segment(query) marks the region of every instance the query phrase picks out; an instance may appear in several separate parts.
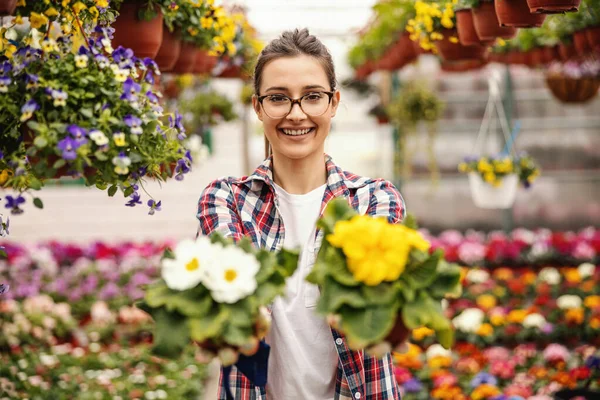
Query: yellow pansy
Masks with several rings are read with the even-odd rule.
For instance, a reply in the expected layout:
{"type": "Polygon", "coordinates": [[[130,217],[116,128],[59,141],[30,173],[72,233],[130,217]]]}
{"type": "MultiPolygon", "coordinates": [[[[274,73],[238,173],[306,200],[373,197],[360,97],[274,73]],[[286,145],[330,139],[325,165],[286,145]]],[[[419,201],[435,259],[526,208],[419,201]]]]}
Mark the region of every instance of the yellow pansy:
{"type": "Polygon", "coordinates": [[[108,7],[108,0],[95,0],[95,3],[97,7],[105,8],[108,7]]]}
{"type": "Polygon", "coordinates": [[[431,329],[427,327],[423,326],[415,329],[412,332],[412,336],[416,341],[420,341],[424,338],[430,336],[431,336],[436,332],[431,329]]]}
{"type": "Polygon", "coordinates": [[[48,24],[49,20],[45,15],[34,12],[31,12],[29,19],[31,27],[35,29],[39,29],[43,26],[48,24]]]}
{"type": "Polygon", "coordinates": [[[13,19],[12,23],[15,24],[23,24],[23,20],[22,16],[15,16],[13,19]]]}
{"type": "Polygon", "coordinates": [[[227,46],[227,51],[230,56],[232,56],[236,54],[237,48],[234,43],[229,43],[227,46]]]}
{"type": "Polygon", "coordinates": [[[493,333],[493,326],[488,323],[483,323],[478,329],[476,333],[477,335],[482,336],[491,336],[493,333]]]}
{"type": "Polygon", "coordinates": [[[44,14],[49,17],[51,17],[59,15],[59,12],[53,7],[51,7],[45,11],[44,14]]]}
{"type": "Polygon", "coordinates": [[[126,146],[126,137],[124,133],[120,132],[113,134],[113,139],[115,143],[115,145],[121,147],[126,146]]]}
{"type": "Polygon", "coordinates": [[[79,1],[72,6],[72,7],[75,13],[78,14],[83,10],[87,8],[86,5],[79,1]]]}
{"type": "Polygon", "coordinates": [[[202,17],[200,21],[202,28],[206,29],[210,29],[212,27],[214,22],[212,18],[208,17],[202,17]]]}

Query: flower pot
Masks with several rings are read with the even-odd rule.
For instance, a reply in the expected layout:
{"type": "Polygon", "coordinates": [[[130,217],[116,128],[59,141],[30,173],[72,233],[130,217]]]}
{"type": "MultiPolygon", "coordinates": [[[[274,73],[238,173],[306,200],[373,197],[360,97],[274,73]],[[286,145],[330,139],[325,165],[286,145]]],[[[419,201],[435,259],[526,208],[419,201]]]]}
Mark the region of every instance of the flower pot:
{"type": "Polygon", "coordinates": [[[206,50],[199,50],[195,62],[193,72],[196,74],[210,74],[217,63],[218,59],[216,56],[210,56],[206,50]]]}
{"type": "Polygon", "coordinates": [[[561,60],[560,59],[560,57],[558,53],[558,46],[546,46],[544,47],[543,48],[543,60],[545,64],[549,64],[555,61],[561,60]]]}
{"type": "Polygon", "coordinates": [[[512,65],[529,65],[531,64],[530,57],[527,52],[515,51],[510,51],[508,55],[508,63],[512,65]]]}
{"type": "Polygon", "coordinates": [[[538,47],[533,49],[528,52],[529,56],[528,61],[529,61],[527,65],[531,67],[539,67],[545,64],[544,61],[544,50],[542,47],[538,47]]]}
{"type": "Polygon", "coordinates": [[[495,187],[484,181],[478,173],[472,172],[468,174],[471,192],[471,194],[474,202],[477,207],[489,209],[501,209],[510,208],[515,201],[518,184],[518,176],[515,174],[509,174],[503,178],[501,186],[495,187]]]}
{"type": "Polygon", "coordinates": [[[141,20],[138,17],[139,11],[145,7],[145,3],[131,2],[124,2],[119,9],[119,15],[113,25],[115,31],[112,43],[115,48],[119,46],[132,49],[136,57],[141,58],[149,57],[154,58],[158,54],[163,38],[163,17],[160,11],[156,17],[149,21],[141,20]]]}
{"type": "Polygon", "coordinates": [[[505,39],[513,38],[516,34],[516,28],[512,27],[501,27],[499,23],[494,4],[492,1],[481,1],[479,7],[472,9],[475,29],[480,40],[494,40],[499,37],[505,39]]]}
{"type": "Polygon", "coordinates": [[[589,53],[592,49],[588,41],[585,29],[574,33],[573,36],[573,41],[577,54],[581,56],[584,56],[589,53]]]}
{"type": "Polygon", "coordinates": [[[585,30],[587,40],[589,45],[592,49],[596,51],[600,51],[600,26],[593,26],[595,27],[590,27],[585,30]]]}
{"type": "Polygon", "coordinates": [[[527,0],[528,5],[531,13],[542,13],[549,14],[569,12],[573,12],[578,11],[579,5],[581,0],[527,0]]]}
{"type": "Polygon", "coordinates": [[[172,70],[173,73],[184,74],[188,73],[192,73],[195,67],[196,58],[199,53],[199,49],[193,44],[184,41],[181,46],[181,50],[178,58],[172,70]]]}
{"type": "Polygon", "coordinates": [[[233,65],[229,65],[217,76],[220,78],[242,78],[243,75],[241,66],[233,65]]]}
{"type": "Polygon", "coordinates": [[[546,78],[546,82],[548,87],[556,98],[562,102],[567,103],[584,103],[590,100],[596,96],[600,87],[600,79],[584,78],[579,79],[575,78],[559,77],[553,77],[551,76],[546,78]]]}
{"type": "Polygon", "coordinates": [[[558,47],[558,53],[560,57],[560,60],[564,62],[569,61],[577,57],[577,52],[573,44],[560,43],[558,47]]]}
{"type": "Polygon", "coordinates": [[[487,65],[487,60],[477,59],[472,59],[470,60],[448,61],[442,61],[441,66],[441,70],[445,72],[463,72],[475,70],[480,69],[486,65],[487,65]]]}
{"type": "Polygon", "coordinates": [[[155,58],[154,58],[161,72],[168,72],[172,70],[179,57],[181,49],[181,40],[176,32],[171,32],[165,27],[163,27],[163,34],[161,46],[155,58]]]}
{"type": "Polygon", "coordinates": [[[456,10],[456,27],[460,43],[466,46],[479,44],[482,42],[476,32],[473,19],[473,15],[471,9],[465,9],[461,10],[456,10]]]}
{"type": "Polygon", "coordinates": [[[418,53],[417,53],[408,33],[404,33],[392,48],[393,52],[398,55],[396,61],[395,67],[398,69],[407,64],[412,62],[418,57],[418,53]]]}
{"type": "Polygon", "coordinates": [[[17,1],[18,0],[0,0],[0,16],[8,16],[13,14],[16,7],[17,1]]]}
{"type": "Polygon", "coordinates": [[[592,400],[600,398],[600,391],[591,390],[585,389],[565,389],[554,393],[553,398],[556,400],[570,400],[574,398],[581,398],[587,400],[592,400]]]}
{"type": "Polygon", "coordinates": [[[447,29],[441,32],[444,37],[441,41],[434,42],[442,58],[447,61],[472,60],[481,60],[485,54],[486,48],[480,44],[465,46],[458,42],[456,30],[447,29]],[[451,41],[451,38],[456,38],[457,42],[455,43],[451,41]]]}
{"type": "Polygon", "coordinates": [[[541,27],[546,17],[545,14],[531,14],[526,0],[496,0],[494,2],[496,13],[501,27],[502,26],[511,26],[520,28],[541,27]]]}

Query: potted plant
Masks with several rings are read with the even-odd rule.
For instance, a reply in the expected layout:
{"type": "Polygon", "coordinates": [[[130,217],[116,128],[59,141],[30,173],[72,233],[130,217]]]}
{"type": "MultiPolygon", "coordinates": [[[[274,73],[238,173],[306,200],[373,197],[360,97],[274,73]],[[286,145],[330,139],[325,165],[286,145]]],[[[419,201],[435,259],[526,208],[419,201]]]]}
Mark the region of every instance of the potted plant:
{"type": "Polygon", "coordinates": [[[235,120],[239,116],[235,113],[233,103],[225,96],[212,89],[201,89],[194,97],[188,100],[184,99],[180,100],[178,107],[184,117],[183,121],[184,125],[188,127],[190,133],[196,133],[201,132],[208,127],[217,125],[222,122],[227,122],[235,120]]]}
{"type": "Polygon", "coordinates": [[[546,83],[552,94],[560,101],[566,103],[584,103],[589,101],[596,96],[600,87],[600,62],[596,60],[588,60],[580,62],[572,61],[564,63],[554,63],[548,68],[546,76],[546,83]]]}
{"type": "Polygon", "coordinates": [[[527,0],[528,5],[531,13],[545,13],[549,14],[569,12],[576,12],[578,11],[581,0],[527,0]]]}
{"type": "Polygon", "coordinates": [[[479,0],[459,0],[454,7],[456,18],[456,26],[458,37],[461,43],[466,46],[479,44],[483,44],[475,29],[473,18],[473,14],[471,10],[479,4],[479,0]]]}
{"type": "Polygon", "coordinates": [[[472,8],[475,29],[478,35],[481,40],[494,40],[497,38],[509,39],[516,35],[516,28],[512,27],[502,27],[499,22],[494,3],[494,0],[479,0],[479,4],[477,6],[472,8]]]}
{"type": "MultiPolygon", "coordinates": [[[[18,49],[11,58],[1,55],[0,80],[4,88],[0,96],[0,129],[4,134],[0,149],[4,156],[0,161],[0,169],[10,169],[14,173],[7,183],[19,193],[41,189],[46,179],[55,178],[63,174],[82,177],[86,184],[104,190],[112,197],[119,189],[128,199],[127,206],[141,204],[140,191],[146,177],[165,180],[174,174],[181,179],[190,169],[190,161],[180,141],[185,137],[179,118],[164,115],[158,100],[160,95],[153,90],[154,76],[161,74],[153,60],[136,58],[131,50],[123,48],[112,49],[106,35],[106,29],[98,28],[93,39],[73,53],[71,35],[61,35],[57,39],[28,37],[19,43],[18,49]]],[[[161,204],[150,198],[149,206],[155,210],[161,204]]],[[[42,205],[38,198],[36,205],[42,205]]]]}
{"type": "Polygon", "coordinates": [[[500,26],[511,26],[519,28],[541,27],[546,17],[546,14],[536,14],[530,12],[527,2],[523,0],[496,0],[494,3],[500,26]]]}
{"type": "Polygon", "coordinates": [[[17,0],[0,0],[0,16],[8,16],[13,14],[15,10],[17,4],[17,0]]]}
{"type": "Polygon", "coordinates": [[[517,188],[520,183],[528,189],[540,173],[535,161],[530,157],[526,155],[513,156],[506,154],[493,157],[484,156],[478,157],[468,157],[458,166],[459,172],[468,174],[472,197],[476,206],[483,208],[510,208],[515,200],[517,188]]]}

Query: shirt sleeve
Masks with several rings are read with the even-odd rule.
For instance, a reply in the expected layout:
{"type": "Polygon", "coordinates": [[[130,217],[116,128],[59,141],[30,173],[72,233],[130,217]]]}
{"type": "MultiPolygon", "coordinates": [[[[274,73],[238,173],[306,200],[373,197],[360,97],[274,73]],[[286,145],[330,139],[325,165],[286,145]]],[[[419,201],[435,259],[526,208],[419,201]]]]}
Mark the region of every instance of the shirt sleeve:
{"type": "Polygon", "coordinates": [[[381,179],[375,181],[373,190],[371,194],[368,208],[366,214],[373,216],[379,216],[386,217],[390,223],[401,223],[406,214],[406,209],[404,200],[397,188],[389,181],[381,179]]]}
{"type": "Polygon", "coordinates": [[[197,232],[197,236],[202,235],[208,236],[214,232],[218,232],[225,237],[232,237],[235,242],[239,241],[243,235],[242,224],[236,209],[234,194],[229,183],[226,179],[220,179],[212,182],[203,190],[198,203],[198,209],[196,217],[199,221],[199,227],[197,232]]]}

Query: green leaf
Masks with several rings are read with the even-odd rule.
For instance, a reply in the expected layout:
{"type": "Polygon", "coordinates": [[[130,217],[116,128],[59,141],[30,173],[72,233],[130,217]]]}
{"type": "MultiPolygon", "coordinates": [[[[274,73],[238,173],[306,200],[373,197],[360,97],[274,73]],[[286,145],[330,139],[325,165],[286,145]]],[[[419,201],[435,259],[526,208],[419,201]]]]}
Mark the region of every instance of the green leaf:
{"type": "Polygon", "coordinates": [[[398,292],[393,284],[384,282],[376,286],[372,286],[362,285],[361,290],[362,296],[368,304],[373,305],[388,305],[398,300],[398,292]]]}
{"type": "Polygon", "coordinates": [[[175,254],[171,248],[167,247],[164,251],[162,257],[162,259],[174,259],[176,258],[175,254]]]}
{"type": "Polygon", "coordinates": [[[108,158],[105,153],[100,150],[96,150],[98,151],[94,152],[94,156],[97,160],[102,161],[107,161],[108,159],[108,158]]]}
{"type": "Polygon", "coordinates": [[[276,256],[272,253],[261,248],[256,255],[256,257],[261,266],[256,276],[256,280],[258,284],[265,282],[276,272],[276,256]]]}
{"type": "Polygon", "coordinates": [[[248,297],[234,304],[230,309],[230,316],[229,323],[236,326],[241,327],[252,327],[253,325],[252,315],[253,313],[251,302],[248,297]]]}
{"type": "Polygon", "coordinates": [[[124,191],[124,197],[129,197],[132,193],[133,195],[134,190],[135,189],[131,186],[127,187],[124,191]]]}
{"type": "Polygon", "coordinates": [[[40,190],[42,187],[42,182],[38,179],[34,177],[30,177],[28,185],[29,187],[30,188],[34,190],[40,190]]]}
{"type": "Polygon", "coordinates": [[[393,327],[397,314],[397,309],[392,307],[379,306],[363,309],[354,309],[350,307],[346,307],[341,311],[342,321],[342,327],[349,340],[358,343],[373,343],[383,340],[389,333],[393,327]]]}
{"type": "Polygon", "coordinates": [[[324,256],[327,264],[327,271],[335,280],[344,285],[351,286],[358,286],[360,284],[348,269],[346,262],[345,256],[343,256],[342,251],[330,245],[323,243],[327,248],[324,256]]]}
{"type": "Polygon", "coordinates": [[[418,225],[416,221],[416,218],[411,214],[407,214],[403,221],[402,220],[402,224],[409,228],[414,230],[418,230],[418,225]]]}
{"type": "Polygon", "coordinates": [[[85,108],[81,108],[79,111],[79,113],[83,115],[83,116],[87,118],[92,119],[94,115],[93,114],[92,110],[85,108]]]}
{"type": "Polygon", "coordinates": [[[431,285],[427,290],[433,298],[441,299],[445,297],[458,298],[462,293],[462,286],[460,282],[460,267],[454,264],[449,264],[445,261],[441,260],[438,270],[438,275],[431,285]]]}
{"type": "Polygon", "coordinates": [[[206,313],[203,317],[189,319],[188,322],[190,329],[190,334],[192,339],[201,342],[209,338],[220,336],[225,325],[230,316],[230,310],[225,307],[213,307],[207,315],[206,313]]]}
{"type": "Polygon", "coordinates": [[[252,327],[247,327],[237,326],[233,324],[228,324],[225,329],[223,333],[223,339],[228,343],[235,346],[241,346],[248,342],[253,333],[252,327]]]}
{"type": "Polygon", "coordinates": [[[65,160],[61,158],[61,159],[56,160],[53,165],[54,170],[55,169],[58,169],[66,165],[66,161],[65,160]]]}
{"type": "Polygon", "coordinates": [[[6,251],[2,248],[0,248],[0,258],[7,258],[7,254],[6,251]]]}
{"type": "Polygon", "coordinates": [[[317,312],[326,315],[332,313],[338,313],[341,307],[345,305],[355,308],[365,308],[368,304],[364,297],[362,296],[360,287],[348,287],[340,284],[330,277],[327,277],[323,286],[322,285],[321,294],[317,306],[317,312]]]}
{"type": "Polygon", "coordinates": [[[113,197],[116,193],[118,189],[117,185],[113,185],[108,189],[108,193],[109,197],[113,197]]]}
{"type": "Polygon", "coordinates": [[[100,181],[96,181],[96,187],[100,190],[106,190],[108,186],[109,185],[105,182],[100,181]]]}
{"type": "Polygon", "coordinates": [[[212,304],[212,299],[207,290],[203,286],[198,286],[190,290],[180,291],[173,290],[169,288],[160,280],[158,283],[151,285],[146,289],[145,298],[146,303],[152,307],[163,307],[170,312],[177,312],[184,316],[193,317],[200,317],[208,313],[212,304]]]}
{"type": "Polygon", "coordinates": [[[277,253],[277,264],[282,267],[280,270],[284,275],[286,277],[291,277],[298,267],[299,256],[299,252],[295,250],[291,250],[283,248],[277,253]]]}
{"type": "Polygon", "coordinates": [[[182,316],[176,313],[169,312],[162,308],[157,309],[151,309],[151,314],[155,322],[155,329],[153,335],[154,336],[152,352],[159,356],[173,359],[178,358],[190,341],[189,329],[186,323],[186,319],[182,316]]]}
{"type": "MultiPolygon", "coordinates": [[[[283,293],[283,287],[279,286],[282,282],[286,282],[281,278],[281,282],[273,282],[273,280],[265,282],[258,286],[254,296],[259,304],[270,304],[278,294],[279,295],[283,293]]],[[[276,274],[273,278],[277,277],[276,274]]]]}
{"type": "Polygon", "coordinates": [[[34,139],[33,144],[38,148],[43,148],[47,146],[48,142],[43,136],[36,136],[34,139]]]}
{"type": "Polygon", "coordinates": [[[33,204],[36,205],[34,206],[40,209],[43,209],[44,206],[43,203],[41,199],[37,197],[36,196],[33,200],[33,204]]]}
{"type": "Polygon", "coordinates": [[[437,329],[436,334],[437,339],[442,346],[446,349],[450,349],[452,346],[454,342],[454,331],[450,328],[447,329],[438,330],[437,329]]]}
{"type": "Polygon", "coordinates": [[[411,287],[417,289],[424,288],[430,285],[436,277],[436,269],[441,257],[441,253],[436,251],[423,262],[419,264],[414,265],[403,273],[403,277],[409,281],[411,287]]]}
{"type": "Polygon", "coordinates": [[[39,133],[44,131],[46,130],[44,126],[37,122],[32,120],[31,120],[27,122],[27,127],[34,131],[39,133]]]}
{"type": "Polygon", "coordinates": [[[134,134],[130,135],[129,136],[129,137],[132,143],[137,144],[139,142],[139,138],[138,135],[134,134]]]}

